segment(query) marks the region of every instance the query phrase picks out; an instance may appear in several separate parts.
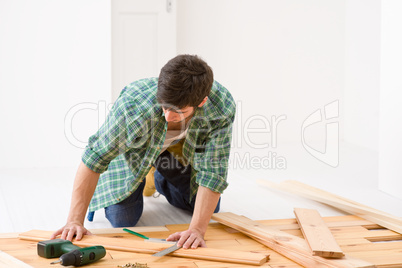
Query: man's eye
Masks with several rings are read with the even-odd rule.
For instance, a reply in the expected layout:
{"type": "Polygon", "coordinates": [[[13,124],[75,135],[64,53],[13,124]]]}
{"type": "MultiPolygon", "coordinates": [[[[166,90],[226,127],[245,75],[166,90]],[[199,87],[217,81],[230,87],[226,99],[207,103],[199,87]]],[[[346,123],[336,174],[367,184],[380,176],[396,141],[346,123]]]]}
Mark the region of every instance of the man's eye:
{"type": "Polygon", "coordinates": [[[183,112],[175,110],[171,108],[162,108],[166,111],[167,111],[179,114],[185,114],[183,112]]]}

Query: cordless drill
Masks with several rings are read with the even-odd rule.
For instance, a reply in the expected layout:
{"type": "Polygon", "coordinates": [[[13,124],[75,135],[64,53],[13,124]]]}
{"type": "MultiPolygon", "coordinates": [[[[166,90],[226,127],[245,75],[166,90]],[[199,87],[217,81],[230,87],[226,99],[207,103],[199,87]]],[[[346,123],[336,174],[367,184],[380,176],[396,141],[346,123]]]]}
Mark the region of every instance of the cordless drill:
{"type": "Polygon", "coordinates": [[[37,247],[38,255],[42,257],[49,258],[55,258],[60,257],[59,261],[52,262],[52,264],[60,262],[63,266],[70,266],[68,265],[80,266],[88,264],[96,261],[102,258],[106,255],[106,249],[102,246],[95,246],[83,248],[73,245],[71,241],[60,239],[52,239],[54,240],[49,240],[38,242],[37,247]]]}

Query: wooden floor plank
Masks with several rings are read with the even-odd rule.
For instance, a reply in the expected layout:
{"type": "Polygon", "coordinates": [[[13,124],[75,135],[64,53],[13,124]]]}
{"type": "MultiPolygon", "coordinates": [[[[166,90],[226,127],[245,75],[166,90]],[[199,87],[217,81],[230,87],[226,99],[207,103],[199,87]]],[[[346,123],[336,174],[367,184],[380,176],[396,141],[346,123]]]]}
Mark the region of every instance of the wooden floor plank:
{"type": "Polygon", "coordinates": [[[309,246],[314,256],[328,257],[333,258],[341,258],[345,255],[340,247],[329,229],[318,212],[318,211],[312,209],[296,208],[295,207],[294,212],[303,234],[303,235],[309,246]]]}
{"type": "Polygon", "coordinates": [[[19,233],[0,233],[0,239],[3,238],[18,238],[19,233]]]}
{"type": "Polygon", "coordinates": [[[342,246],[353,245],[362,245],[371,243],[370,241],[364,238],[355,238],[357,237],[351,238],[345,237],[340,239],[336,238],[336,239],[338,243],[342,248],[342,246]]]}
{"type": "MultiPolygon", "coordinates": [[[[166,232],[170,230],[165,226],[142,226],[140,227],[128,227],[126,228],[139,233],[149,233],[162,232],[166,232]]],[[[122,230],[125,228],[103,228],[101,229],[90,229],[91,233],[94,234],[113,234],[126,233],[126,232],[122,230]]]]}
{"type": "Polygon", "coordinates": [[[294,180],[290,180],[284,181],[279,184],[264,180],[260,180],[259,184],[275,189],[286,191],[323,203],[352,214],[356,214],[363,218],[376,223],[389,229],[402,234],[402,218],[390,214],[383,211],[378,210],[357,202],[311,186],[294,180]]]}
{"type": "MultiPolygon", "coordinates": [[[[380,268],[389,268],[402,267],[401,255],[402,241],[378,243],[373,243],[363,237],[368,236],[374,239],[386,238],[394,234],[385,229],[370,231],[365,227],[375,225],[356,216],[348,215],[349,216],[324,217],[324,222],[335,224],[330,229],[332,233],[337,234],[335,238],[346,255],[365,260],[369,260],[380,268]]],[[[266,263],[261,267],[282,268],[296,268],[303,267],[242,233],[219,223],[212,223],[208,229],[206,235],[209,248],[215,247],[228,250],[252,251],[262,254],[269,254],[271,259],[266,263]]],[[[90,267],[115,267],[129,263],[147,263],[149,268],[188,267],[195,268],[250,267],[252,266],[227,263],[168,256],[156,259],[148,254],[136,253],[112,250],[108,250],[105,258],[98,262],[90,265],[90,267]]],[[[51,260],[39,257],[36,252],[36,242],[19,240],[13,235],[5,235],[9,238],[0,238],[0,250],[34,267],[54,268],[54,265],[50,265],[51,260]]],[[[119,237],[130,238],[130,241],[142,241],[142,239],[117,230],[114,234],[112,227],[99,232],[98,236],[103,236],[107,238],[119,237]]],[[[159,229],[155,227],[154,232],[145,232],[150,237],[165,237],[170,233],[189,227],[185,224],[176,226],[172,225],[171,229],[165,228],[159,229]]],[[[257,221],[260,227],[268,225],[277,230],[288,224],[295,224],[297,219],[285,219],[283,220],[269,220],[257,221]]],[[[302,235],[298,227],[293,227],[287,231],[302,235]]],[[[318,267],[313,265],[308,267],[318,267]]]]}
{"type": "Polygon", "coordinates": [[[298,268],[302,267],[302,266],[295,264],[280,264],[278,265],[270,265],[271,268],[298,268]]]}
{"type": "MultiPolygon", "coordinates": [[[[179,249],[169,254],[171,255],[179,257],[218,261],[226,262],[241,263],[251,265],[260,265],[266,262],[270,258],[267,256],[251,252],[236,251],[232,251],[220,249],[204,248],[199,248],[195,250],[187,249],[179,249]]],[[[136,239],[125,239],[124,237],[118,238],[102,237],[93,235],[91,236],[85,236],[81,241],[74,241],[75,245],[83,247],[90,246],[101,245],[108,249],[126,251],[132,252],[153,254],[171,246],[170,244],[156,243],[134,240],[136,239]]],[[[33,230],[31,231],[20,234],[20,238],[25,240],[38,241],[46,240],[50,236],[52,232],[37,230],[33,230]]]]}
{"type": "Polygon", "coordinates": [[[351,252],[352,255],[358,258],[363,258],[368,260],[374,263],[376,263],[377,267],[402,267],[402,249],[400,248],[401,249],[387,250],[379,250],[375,252],[375,254],[371,251],[367,251],[351,252]]]}
{"type": "Polygon", "coordinates": [[[352,244],[341,246],[341,247],[344,251],[351,252],[359,252],[378,251],[382,251],[387,250],[391,251],[395,249],[402,249],[402,241],[399,241],[395,242],[376,243],[358,244],[352,244]]]}
{"type": "Polygon", "coordinates": [[[217,213],[213,215],[213,219],[231,227],[237,229],[283,255],[292,260],[306,267],[374,267],[374,265],[368,262],[350,257],[345,257],[342,259],[334,260],[330,260],[317,256],[311,256],[308,245],[305,240],[274,229],[270,230],[258,223],[247,218],[231,213],[217,213]]]}
{"type": "MultiPolygon", "coordinates": [[[[323,219],[326,223],[328,227],[349,226],[367,226],[372,228],[376,228],[381,227],[377,224],[375,224],[368,220],[363,219],[355,215],[348,215],[344,216],[338,216],[326,217],[323,219]]],[[[279,220],[257,220],[256,222],[269,226],[274,226],[274,227],[282,230],[287,229],[298,229],[299,227],[296,219],[281,219],[279,220]]]]}
{"type": "Polygon", "coordinates": [[[0,268],[7,268],[11,267],[20,268],[31,268],[33,267],[12,256],[0,250],[0,268]]]}

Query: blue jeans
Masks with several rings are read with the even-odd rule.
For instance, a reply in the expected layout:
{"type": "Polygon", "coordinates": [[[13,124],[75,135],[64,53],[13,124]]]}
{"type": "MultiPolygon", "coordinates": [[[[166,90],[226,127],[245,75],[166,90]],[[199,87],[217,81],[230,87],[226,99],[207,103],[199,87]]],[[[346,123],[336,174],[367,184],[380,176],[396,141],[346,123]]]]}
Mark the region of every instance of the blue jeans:
{"type": "MultiPolygon", "coordinates": [[[[176,207],[193,213],[195,204],[195,197],[190,202],[190,189],[191,167],[190,165],[184,166],[166,151],[160,155],[155,163],[156,170],[154,174],[156,190],[161,194],[164,195],[170,204],[176,207]]],[[[110,206],[105,208],[105,217],[109,220],[113,227],[131,227],[136,225],[142,215],[143,209],[143,192],[145,184],[145,179],[136,190],[127,198],[119,203],[110,206]]],[[[93,220],[94,212],[89,212],[88,217],[89,222],[93,220]]],[[[220,198],[214,213],[218,212],[220,207],[220,198]]]]}
{"type": "MultiPolygon", "coordinates": [[[[140,185],[129,197],[118,203],[105,208],[105,216],[109,221],[113,227],[131,227],[136,225],[140,218],[142,214],[143,210],[143,191],[145,184],[145,179],[140,185]]],[[[93,221],[94,213],[96,212],[89,212],[87,218],[91,222],[93,221]]]]}
{"type": "Polygon", "coordinates": [[[105,208],[105,216],[109,221],[113,227],[128,227],[135,226],[139,220],[143,212],[143,191],[145,184],[145,179],[140,185],[129,197],[118,203],[105,208]]]}
{"type": "MultiPolygon", "coordinates": [[[[170,204],[176,207],[193,213],[195,205],[195,196],[190,202],[190,178],[183,175],[179,175],[173,178],[166,178],[162,176],[160,172],[157,169],[154,174],[156,191],[157,190],[160,194],[164,195],[170,204]],[[181,181],[181,184],[177,183],[181,181]]],[[[214,212],[214,214],[218,212],[220,208],[220,198],[214,212]]]]}

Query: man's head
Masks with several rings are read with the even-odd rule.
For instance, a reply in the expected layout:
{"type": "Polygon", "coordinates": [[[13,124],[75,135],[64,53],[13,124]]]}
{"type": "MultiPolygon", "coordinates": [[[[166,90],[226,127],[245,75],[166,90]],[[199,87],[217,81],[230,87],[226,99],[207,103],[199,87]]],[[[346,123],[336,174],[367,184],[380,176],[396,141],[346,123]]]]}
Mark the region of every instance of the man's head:
{"type": "Polygon", "coordinates": [[[158,81],[157,100],[162,106],[177,109],[182,109],[188,107],[196,107],[200,106],[209,94],[211,90],[213,81],[213,74],[212,70],[205,61],[194,55],[178,55],[167,63],[161,70],[158,81]]]}

